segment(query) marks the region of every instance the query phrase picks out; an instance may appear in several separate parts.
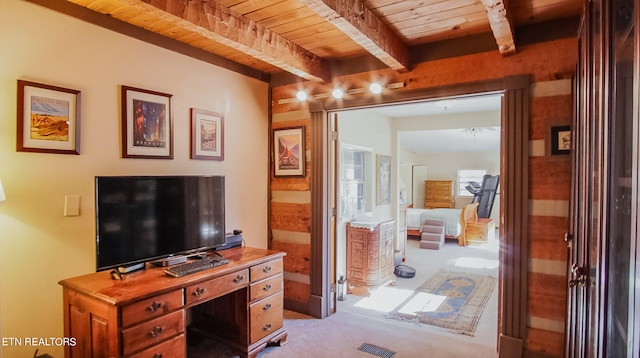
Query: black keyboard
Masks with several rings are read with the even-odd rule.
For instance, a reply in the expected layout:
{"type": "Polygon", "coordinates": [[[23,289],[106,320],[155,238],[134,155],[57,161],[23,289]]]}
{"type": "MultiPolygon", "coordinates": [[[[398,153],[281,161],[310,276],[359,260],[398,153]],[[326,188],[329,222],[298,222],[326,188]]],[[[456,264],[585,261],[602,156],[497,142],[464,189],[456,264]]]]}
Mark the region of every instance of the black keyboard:
{"type": "Polygon", "coordinates": [[[174,265],[164,270],[165,274],[175,277],[180,277],[205,270],[223,265],[228,263],[228,259],[224,258],[214,257],[205,257],[200,259],[181,264],[174,265]]]}

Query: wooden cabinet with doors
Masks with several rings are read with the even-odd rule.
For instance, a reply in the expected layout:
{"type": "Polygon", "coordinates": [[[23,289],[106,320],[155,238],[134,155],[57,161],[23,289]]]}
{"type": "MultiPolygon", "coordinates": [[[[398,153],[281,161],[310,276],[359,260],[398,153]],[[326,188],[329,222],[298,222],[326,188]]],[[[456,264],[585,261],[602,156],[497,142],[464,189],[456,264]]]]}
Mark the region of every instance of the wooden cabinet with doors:
{"type": "Polygon", "coordinates": [[[569,249],[568,274],[569,278],[566,343],[566,357],[636,357],[640,349],[640,285],[637,280],[640,255],[637,229],[639,208],[638,161],[640,157],[639,142],[638,94],[639,87],[638,0],[593,0],[585,3],[585,10],[579,33],[579,57],[576,80],[576,113],[572,125],[572,195],[570,209],[570,229],[566,237],[569,249]]]}
{"type": "Polygon", "coordinates": [[[347,227],[347,281],[350,292],[358,288],[363,288],[368,289],[387,284],[395,280],[394,271],[394,240],[395,220],[389,220],[373,225],[358,225],[351,222],[347,227]]]}

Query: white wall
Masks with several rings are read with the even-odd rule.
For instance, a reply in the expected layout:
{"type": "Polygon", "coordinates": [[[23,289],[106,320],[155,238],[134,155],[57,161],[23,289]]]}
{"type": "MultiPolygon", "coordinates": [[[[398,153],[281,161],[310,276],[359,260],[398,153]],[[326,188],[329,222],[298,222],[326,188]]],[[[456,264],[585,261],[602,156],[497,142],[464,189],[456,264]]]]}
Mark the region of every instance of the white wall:
{"type": "MultiPolygon", "coordinates": [[[[500,151],[494,151],[492,152],[472,152],[416,154],[415,159],[419,162],[424,163],[427,167],[427,180],[453,180],[456,206],[457,208],[461,208],[471,201],[471,197],[458,197],[458,183],[457,179],[458,171],[462,169],[475,169],[486,170],[487,174],[496,175],[500,174],[500,151]]],[[[498,227],[499,223],[499,204],[500,198],[498,194],[495,198],[491,216],[498,227]]]]}
{"type": "MultiPolygon", "coordinates": [[[[0,204],[0,335],[4,338],[41,337],[63,337],[61,279],[95,271],[94,175],[217,174],[226,176],[227,229],[242,228],[247,245],[261,247],[267,246],[268,140],[268,84],[142,42],[20,0],[1,0],[0,8],[0,176],[8,199],[0,204]],[[16,152],[16,88],[18,79],[81,90],[81,155],[70,155],[16,152]],[[122,159],[120,152],[120,84],[172,94],[174,129],[174,160],[122,159]],[[225,113],[225,160],[221,162],[189,160],[189,111],[191,107],[225,113]],[[80,195],[80,217],[63,217],[64,195],[80,195]]],[[[32,347],[3,345],[0,352],[7,357],[32,357],[35,350],[58,357],[63,357],[62,347],[32,347]]]]}

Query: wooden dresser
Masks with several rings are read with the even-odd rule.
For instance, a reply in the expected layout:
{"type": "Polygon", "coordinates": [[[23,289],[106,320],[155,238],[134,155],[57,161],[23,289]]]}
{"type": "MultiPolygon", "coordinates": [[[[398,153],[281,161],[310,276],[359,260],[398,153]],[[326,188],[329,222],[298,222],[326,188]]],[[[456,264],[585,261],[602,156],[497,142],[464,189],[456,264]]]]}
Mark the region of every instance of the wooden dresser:
{"type": "Polygon", "coordinates": [[[424,208],[455,208],[454,189],[453,181],[449,180],[425,180],[425,189],[424,208]]]}
{"type": "Polygon", "coordinates": [[[394,272],[395,267],[394,256],[394,240],[395,220],[388,220],[371,226],[352,224],[347,225],[347,282],[351,291],[356,287],[372,288],[378,286],[387,284],[394,281],[395,277],[394,272]]]}
{"type": "Polygon", "coordinates": [[[178,278],[167,276],[161,268],[148,267],[144,270],[126,275],[123,280],[113,280],[108,270],[59,281],[63,288],[64,318],[64,332],[66,337],[76,337],[77,345],[65,347],[65,357],[120,357],[133,358],[186,357],[186,337],[189,332],[196,332],[224,342],[243,356],[254,357],[270,343],[286,344],[287,333],[283,326],[283,252],[240,247],[221,251],[222,256],[229,259],[229,264],[178,278]]]}

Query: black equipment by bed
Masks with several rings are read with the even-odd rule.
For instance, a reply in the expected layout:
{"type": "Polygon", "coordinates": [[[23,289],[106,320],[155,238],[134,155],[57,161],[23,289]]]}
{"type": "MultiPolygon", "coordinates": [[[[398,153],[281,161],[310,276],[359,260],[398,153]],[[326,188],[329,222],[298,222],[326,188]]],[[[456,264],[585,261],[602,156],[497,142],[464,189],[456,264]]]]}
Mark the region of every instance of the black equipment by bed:
{"type": "Polygon", "coordinates": [[[499,175],[491,176],[493,175],[484,175],[482,185],[475,182],[471,182],[465,187],[470,193],[475,194],[472,203],[478,202],[479,204],[477,211],[478,218],[488,218],[490,217],[498,186],[499,186],[499,175]]]}

